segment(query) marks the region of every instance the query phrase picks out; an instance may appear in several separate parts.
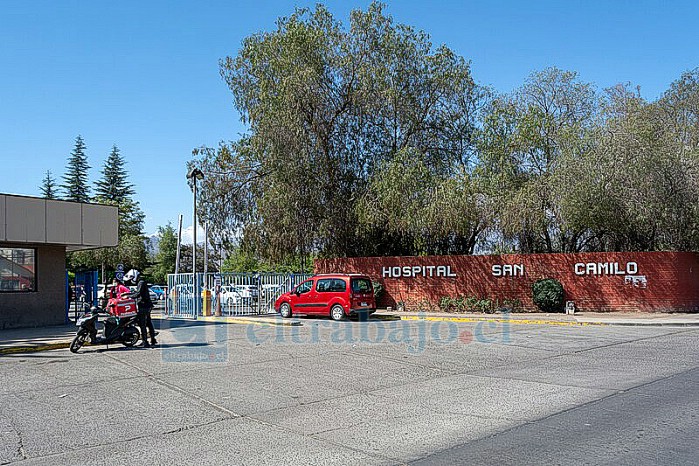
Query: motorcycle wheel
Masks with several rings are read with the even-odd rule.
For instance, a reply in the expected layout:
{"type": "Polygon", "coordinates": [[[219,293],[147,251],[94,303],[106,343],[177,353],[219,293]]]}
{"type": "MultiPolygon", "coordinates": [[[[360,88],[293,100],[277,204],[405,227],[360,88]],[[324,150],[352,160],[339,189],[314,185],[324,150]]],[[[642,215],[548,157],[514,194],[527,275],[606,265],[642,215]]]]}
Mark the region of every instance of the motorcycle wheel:
{"type": "Polygon", "coordinates": [[[124,336],[122,340],[123,345],[127,347],[133,347],[139,341],[140,337],[140,336],[139,332],[135,331],[133,331],[124,336]]]}
{"type": "Polygon", "coordinates": [[[77,353],[79,350],[84,344],[87,336],[83,334],[78,334],[72,341],[69,348],[72,353],[77,353]]]}

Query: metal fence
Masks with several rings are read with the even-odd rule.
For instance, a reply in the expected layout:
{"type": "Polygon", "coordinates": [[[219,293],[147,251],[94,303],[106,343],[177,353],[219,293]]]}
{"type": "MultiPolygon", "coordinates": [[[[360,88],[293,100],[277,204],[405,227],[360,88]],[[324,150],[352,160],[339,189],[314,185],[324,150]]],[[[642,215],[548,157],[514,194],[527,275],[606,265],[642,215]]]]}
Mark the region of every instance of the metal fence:
{"type": "Polygon", "coordinates": [[[288,291],[311,276],[310,274],[250,273],[197,273],[195,277],[192,273],[168,275],[168,290],[166,302],[166,313],[171,316],[195,318],[202,315],[213,315],[220,311],[223,316],[256,315],[274,312],[274,303],[278,296],[288,291]]]}

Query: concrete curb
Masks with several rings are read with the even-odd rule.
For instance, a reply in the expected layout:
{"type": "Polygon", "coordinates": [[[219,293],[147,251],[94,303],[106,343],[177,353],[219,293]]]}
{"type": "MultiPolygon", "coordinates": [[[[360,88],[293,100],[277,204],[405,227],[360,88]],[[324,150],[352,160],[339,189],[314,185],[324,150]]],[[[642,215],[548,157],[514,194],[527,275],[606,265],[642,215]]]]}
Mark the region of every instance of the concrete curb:
{"type": "Polygon", "coordinates": [[[266,326],[303,326],[302,322],[297,320],[286,320],[282,321],[276,320],[262,320],[249,318],[235,317],[199,317],[197,320],[208,322],[221,322],[237,324],[250,324],[266,326]]]}
{"type": "Polygon", "coordinates": [[[663,322],[613,321],[561,321],[550,319],[526,319],[516,318],[462,317],[424,316],[416,316],[394,315],[383,314],[371,316],[380,320],[403,320],[414,321],[418,320],[431,321],[441,321],[463,323],[476,323],[481,322],[506,323],[516,325],[543,325],[573,327],[586,326],[626,326],[649,327],[699,327],[699,322],[663,322]]]}
{"type": "Polygon", "coordinates": [[[418,320],[433,321],[441,321],[463,323],[476,323],[480,322],[501,323],[505,323],[517,325],[541,325],[564,326],[605,326],[609,323],[593,322],[579,322],[561,321],[537,319],[518,319],[496,318],[455,317],[441,317],[419,316],[398,316],[402,320],[407,320],[414,321],[418,320]]]}
{"type": "MultiPolygon", "coordinates": [[[[646,327],[699,327],[699,322],[607,322],[603,325],[612,326],[623,326],[646,327]]],[[[593,324],[597,324],[594,321],[593,324]]]]}
{"type": "Polygon", "coordinates": [[[62,349],[69,348],[71,343],[70,341],[64,342],[36,345],[30,345],[16,346],[4,348],[0,348],[0,355],[12,354],[27,353],[37,352],[58,349],[62,349]]]}

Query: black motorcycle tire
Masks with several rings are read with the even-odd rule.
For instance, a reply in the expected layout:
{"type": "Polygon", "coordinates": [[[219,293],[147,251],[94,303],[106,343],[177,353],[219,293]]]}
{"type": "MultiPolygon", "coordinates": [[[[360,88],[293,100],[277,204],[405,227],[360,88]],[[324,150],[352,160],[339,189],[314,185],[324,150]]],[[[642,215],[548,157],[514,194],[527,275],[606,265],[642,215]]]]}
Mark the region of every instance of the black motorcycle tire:
{"type": "Polygon", "coordinates": [[[121,341],[124,346],[128,347],[132,347],[136,345],[136,344],[140,339],[140,334],[137,330],[133,329],[133,331],[126,333],[126,331],[121,341]]]}
{"type": "Polygon", "coordinates": [[[78,333],[74,339],[72,341],[69,348],[72,353],[77,353],[79,350],[84,344],[86,340],[87,336],[87,334],[82,333],[78,333]]]}

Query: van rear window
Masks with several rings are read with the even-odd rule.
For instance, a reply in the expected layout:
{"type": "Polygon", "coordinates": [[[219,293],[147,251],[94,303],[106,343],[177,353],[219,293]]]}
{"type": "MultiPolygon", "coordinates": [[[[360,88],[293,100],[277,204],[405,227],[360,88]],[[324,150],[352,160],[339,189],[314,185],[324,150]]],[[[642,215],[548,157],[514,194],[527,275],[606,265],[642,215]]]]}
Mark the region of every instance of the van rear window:
{"type": "Polygon", "coordinates": [[[373,288],[370,280],[361,278],[351,278],[351,286],[352,292],[357,293],[369,293],[373,292],[373,288]]]}

